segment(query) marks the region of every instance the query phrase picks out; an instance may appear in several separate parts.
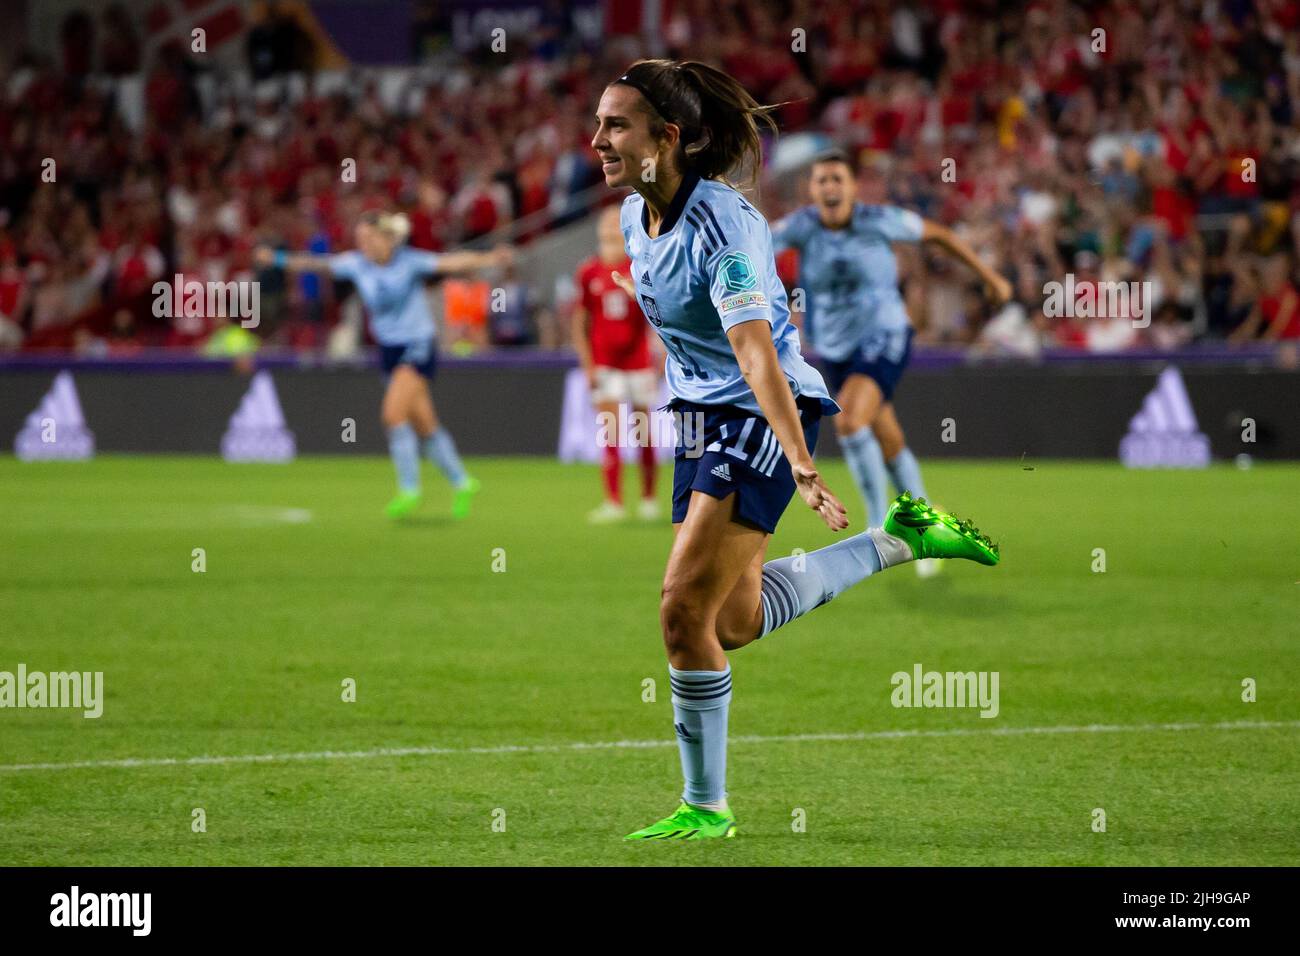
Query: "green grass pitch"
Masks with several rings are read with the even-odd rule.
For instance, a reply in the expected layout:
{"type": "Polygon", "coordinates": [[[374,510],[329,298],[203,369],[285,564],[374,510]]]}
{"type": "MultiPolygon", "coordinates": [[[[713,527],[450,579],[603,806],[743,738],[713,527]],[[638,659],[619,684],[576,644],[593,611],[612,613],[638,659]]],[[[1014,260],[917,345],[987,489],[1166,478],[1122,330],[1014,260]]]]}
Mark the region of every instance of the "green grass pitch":
{"type": "MultiPolygon", "coordinates": [[[[1300,861],[1300,547],[1300,467],[1274,464],[1193,472],[1128,472],[1111,463],[923,461],[938,503],[973,519],[1002,544],[1002,566],[948,565],[940,579],[920,580],[908,566],[873,578],[767,639],[734,654],[729,789],[741,830],[737,840],[629,846],[620,837],[674,808],[681,785],[657,615],[658,588],[671,535],[668,524],[592,528],[582,519],[599,495],[595,469],[539,460],[475,459],[484,488],[469,522],[449,521],[447,487],[426,470],[427,500],[417,520],[395,527],[381,517],[392,477],[384,459],[312,459],[285,466],[235,466],[200,458],[104,458],[84,464],[24,464],[0,457],[0,669],[104,671],[105,713],[96,721],[67,710],[0,710],[0,863],[76,865],[451,864],[1297,865],[1300,861]],[[937,671],[998,671],[1001,713],[892,707],[890,675],[918,664],[937,671]],[[22,769],[15,765],[252,756],[268,760],[22,769]],[[1242,702],[1242,679],[1256,680],[1258,701],[1242,702]],[[205,548],[207,572],[191,571],[193,548],[205,548]],[[341,700],[344,678],[356,680],[356,702],[341,700]],[[194,809],[204,810],[207,832],[192,832],[194,809]],[[1094,809],[1106,812],[1106,832],[1093,832],[1094,809]],[[374,755],[404,746],[447,751],[374,755]],[[1106,572],[1092,571],[1096,548],[1105,549],[1106,572]],[[657,683],[656,701],[642,700],[647,677],[657,683]],[[494,549],[504,549],[505,572],[493,571],[494,549]],[[1112,729],[1008,733],[1098,725],[1112,729]]],[[[810,514],[791,506],[768,554],[816,548],[834,539],[810,514]]],[[[841,464],[825,467],[860,528],[862,507],[841,464]]]]}

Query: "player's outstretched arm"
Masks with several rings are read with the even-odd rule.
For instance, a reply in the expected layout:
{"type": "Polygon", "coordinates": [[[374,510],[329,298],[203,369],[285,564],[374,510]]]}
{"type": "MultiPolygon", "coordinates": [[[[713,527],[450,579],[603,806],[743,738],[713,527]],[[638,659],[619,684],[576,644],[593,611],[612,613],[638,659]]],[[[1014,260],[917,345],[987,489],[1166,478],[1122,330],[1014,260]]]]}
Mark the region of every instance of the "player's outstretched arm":
{"type": "Polygon", "coordinates": [[[282,268],[288,271],[307,272],[330,272],[330,256],[305,253],[290,253],[260,245],[254,252],[254,261],[257,266],[282,268]]]}
{"type": "Polygon", "coordinates": [[[770,325],[766,320],[758,319],[737,324],[728,330],[727,334],[742,373],[789,462],[801,497],[822,519],[831,530],[838,531],[849,526],[846,509],[820,478],[804,439],[797,406],[772,342],[770,325]]]}
{"type": "Polygon", "coordinates": [[[1011,284],[1002,276],[983,262],[971,247],[947,227],[929,220],[923,220],[922,240],[935,242],[972,269],[989,289],[995,306],[1000,306],[1010,299],[1012,292],[1011,284]]]}
{"type": "Polygon", "coordinates": [[[485,252],[465,250],[437,254],[437,273],[441,275],[461,275],[474,273],[508,265],[513,259],[513,249],[507,245],[501,245],[485,252]]]}

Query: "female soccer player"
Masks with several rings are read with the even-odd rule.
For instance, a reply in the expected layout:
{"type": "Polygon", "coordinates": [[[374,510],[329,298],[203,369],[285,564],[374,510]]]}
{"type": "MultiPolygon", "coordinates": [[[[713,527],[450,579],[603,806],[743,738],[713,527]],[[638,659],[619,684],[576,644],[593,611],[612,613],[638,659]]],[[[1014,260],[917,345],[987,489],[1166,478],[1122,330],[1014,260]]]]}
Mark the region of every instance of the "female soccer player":
{"type": "MultiPolygon", "coordinates": [[[[796,248],[800,253],[798,288],[803,288],[808,303],[804,332],[823,359],[823,371],[842,411],[835,419],[837,436],[847,463],[868,508],[868,524],[883,523],[888,499],[886,469],[897,490],[922,499],[926,494],[917,460],[908,447],[893,408],[893,393],[909,361],[913,331],[898,288],[897,263],[890,243],[934,241],[970,267],[988,287],[996,305],[1006,301],[1012,292],[1009,282],[982,262],[971,248],[947,228],[895,206],[871,206],[855,201],[857,186],[853,167],[846,153],[834,149],[816,157],[811,166],[810,195],[813,203],[790,214],[772,228],[776,248],[796,248]]],[[[934,573],[938,562],[917,562],[918,573],[934,573]]]]}
{"type": "MultiPolygon", "coordinates": [[[[573,342],[599,414],[617,422],[621,403],[628,402],[635,410],[648,416],[656,396],[659,381],[652,368],[646,325],[634,297],[614,282],[612,272],[628,268],[620,227],[620,210],[609,206],[597,219],[598,252],[578,266],[576,280],[580,297],[573,319],[573,342]]],[[[602,448],[602,473],[606,499],[588,515],[589,522],[600,524],[622,520],[625,515],[620,488],[621,450],[617,441],[602,448]]],[[[655,497],[657,464],[655,447],[649,441],[640,448],[641,496],[637,512],[641,520],[655,520],[660,516],[655,497]]]]}
{"type": "Polygon", "coordinates": [[[685,434],[699,423],[704,433],[682,437],[676,453],[672,518],[676,534],[664,578],[660,611],[685,788],[682,803],[671,816],[629,835],[629,839],[698,839],[733,836],[736,820],[726,804],[725,761],[731,674],[724,652],[743,646],[819,606],[876,571],[920,557],[960,557],[994,565],[999,551],[974,528],[902,494],[883,524],[818,551],[763,563],[768,540],[794,491],[834,532],[848,527],[847,512],[821,479],[811,459],[821,416],[839,411],[819,374],[803,360],[777,271],[768,224],[723,177],[738,169],[757,170],[762,155],[756,117],[770,123],[765,110],[732,77],[700,62],[638,61],[603,91],[592,146],[600,157],[607,186],[634,189],[622,207],[621,226],[633,273],[619,281],[639,302],[667,349],[666,376],[685,434]]]}
{"type": "Polygon", "coordinates": [[[369,314],[371,331],[381,348],[381,360],[387,383],[381,413],[398,479],[398,495],[387,505],[387,515],[395,519],[408,515],[420,504],[420,451],[441,469],[454,488],[453,516],[465,518],[480,483],[466,472],[447,427],[440,426],[428,387],[436,369],[435,328],[421,284],[430,276],[468,273],[507,263],[511,253],[507,247],[488,252],[463,251],[439,254],[410,248],[405,242],[411,228],[405,214],[363,213],[355,228],[356,250],[327,256],[258,248],[256,262],[296,271],[324,272],[353,282],[369,314]]]}

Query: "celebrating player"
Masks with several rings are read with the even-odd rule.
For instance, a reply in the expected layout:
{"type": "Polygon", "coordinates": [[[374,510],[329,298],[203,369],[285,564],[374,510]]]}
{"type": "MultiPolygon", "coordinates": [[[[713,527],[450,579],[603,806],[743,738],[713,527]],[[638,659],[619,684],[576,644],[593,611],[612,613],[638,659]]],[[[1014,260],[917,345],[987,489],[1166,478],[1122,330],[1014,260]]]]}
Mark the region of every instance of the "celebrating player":
{"type": "Polygon", "coordinates": [[[881,528],[873,528],[820,550],[763,563],[769,538],[795,490],[834,532],[848,527],[847,512],[817,473],[812,458],[821,417],[839,411],[819,374],[804,360],[777,273],[768,223],[723,177],[760,166],[761,144],[756,118],[772,124],[766,112],[732,77],[700,62],[638,61],[603,91],[592,146],[599,155],[607,186],[635,190],[622,206],[621,225],[632,273],[618,279],[636,297],[667,350],[666,376],[681,423],[702,422],[703,434],[680,442],[675,457],[673,508],[675,538],[664,577],[660,611],[685,788],[681,805],[667,818],[629,835],[629,839],[698,839],[733,836],[736,825],[725,792],[727,717],[732,694],[730,669],[725,654],[773,631],[883,568],[922,557],[960,557],[994,565],[998,549],[972,526],[900,496],[881,528]]]}
{"type": "MultiPolygon", "coordinates": [[[[837,436],[849,468],[868,507],[870,524],[884,523],[889,472],[896,490],[922,499],[926,494],[917,460],[907,445],[893,407],[893,394],[909,359],[913,332],[899,289],[893,242],[935,241],[975,271],[999,305],[1011,296],[1010,284],[978,258],[972,249],[947,228],[899,207],[866,205],[856,201],[856,178],[847,154],[835,149],[813,159],[810,181],[812,204],[795,211],[773,227],[774,246],[800,251],[798,286],[808,298],[804,332],[823,360],[823,372],[842,410],[835,420],[837,436]]],[[[918,561],[917,572],[927,574],[938,570],[938,562],[918,561]]]]}
{"type": "Polygon", "coordinates": [[[394,520],[408,515],[420,504],[420,452],[436,464],[454,487],[453,516],[465,518],[480,483],[466,472],[448,429],[440,424],[428,387],[436,369],[435,329],[421,282],[431,276],[467,273],[504,264],[511,257],[508,247],[488,252],[461,251],[437,254],[408,247],[405,242],[411,228],[405,214],[364,213],[355,227],[356,250],[330,255],[314,255],[259,248],[256,262],[296,271],[316,271],[352,281],[368,311],[371,331],[380,345],[382,366],[387,379],[381,414],[398,479],[398,493],[385,509],[394,520]]]}
{"type": "MultiPolygon", "coordinates": [[[[633,297],[613,281],[612,272],[629,267],[619,226],[619,209],[607,208],[597,219],[598,254],[580,264],[576,278],[581,298],[574,315],[573,340],[599,415],[618,418],[620,403],[629,402],[635,410],[649,415],[659,381],[652,370],[646,325],[633,297]]],[[[602,472],[606,500],[587,517],[594,523],[606,523],[623,519],[625,513],[621,497],[620,478],[621,456],[617,441],[602,448],[602,472]]],[[[642,520],[652,520],[660,516],[655,498],[656,471],[655,447],[648,442],[641,447],[642,494],[637,513],[642,520]]]]}

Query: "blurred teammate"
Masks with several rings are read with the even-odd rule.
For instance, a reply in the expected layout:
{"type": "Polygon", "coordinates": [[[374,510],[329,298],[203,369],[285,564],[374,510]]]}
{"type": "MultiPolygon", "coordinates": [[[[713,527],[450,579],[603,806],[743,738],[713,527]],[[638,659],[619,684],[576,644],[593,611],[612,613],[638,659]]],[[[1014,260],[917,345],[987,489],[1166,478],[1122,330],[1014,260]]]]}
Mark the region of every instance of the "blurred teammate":
{"type": "Polygon", "coordinates": [[[621,225],[632,273],[618,279],[639,302],[667,349],[666,377],[683,426],[674,469],[673,517],[675,536],[662,587],[660,621],[669,663],[675,726],[685,783],[682,803],[671,816],[629,835],[629,839],[677,840],[730,837],[736,821],[726,803],[725,768],[731,673],[724,651],[740,648],[833,599],[848,587],[889,566],[924,557],[962,557],[990,565],[999,561],[996,547],[971,526],[900,496],[881,528],[872,528],[823,549],[763,563],[768,541],[795,490],[833,532],[848,527],[847,512],[821,479],[811,459],[822,415],[839,411],[819,374],[803,359],[777,272],[768,224],[723,176],[759,166],[762,148],[756,121],[767,113],[732,77],[701,63],[654,60],[637,62],[606,88],[599,103],[594,140],[607,186],[635,190],[622,206],[621,225]]]}
{"type": "MultiPolygon", "coordinates": [[[[634,409],[649,415],[658,387],[657,375],[652,370],[646,323],[634,299],[612,279],[612,274],[621,268],[625,273],[629,264],[623,245],[618,208],[608,208],[600,214],[597,224],[598,253],[580,265],[575,279],[581,295],[574,316],[573,340],[598,413],[618,420],[619,404],[629,403],[634,409]]],[[[616,443],[602,448],[602,473],[606,500],[587,517],[594,523],[606,523],[624,518],[620,484],[621,450],[616,443]]],[[[656,472],[656,449],[649,441],[640,448],[641,496],[637,513],[645,521],[659,517],[655,496],[656,472]]]]}
{"type": "MultiPolygon", "coordinates": [[[[799,284],[808,299],[804,333],[823,360],[823,371],[842,411],[835,419],[837,436],[849,468],[868,507],[868,522],[877,525],[884,523],[889,477],[897,490],[921,499],[927,496],[917,460],[909,448],[894,411],[893,394],[910,358],[913,331],[899,289],[893,242],[935,241],[971,268],[989,288],[996,305],[1009,299],[1010,284],[980,260],[971,248],[948,229],[899,207],[866,205],[855,201],[857,190],[853,168],[846,153],[833,149],[814,159],[809,185],[813,204],[795,211],[773,227],[774,246],[800,251],[799,284]]],[[[917,572],[926,575],[938,571],[937,561],[917,563],[917,572]]]]}
{"type": "Polygon", "coordinates": [[[437,275],[464,274],[506,263],[511,251],[434,253],[410,248],[405,243],[410,227],[405,215],[368,212],[362,216],[355,227],[356,250],[329,255],[302,254],[258,248],[257,263],[291,270],[324,272],[353,282],[367,310],[372,334],[380,345],[382,366],[387,379],[381,414],[397,476],[398,492],[386,508],[388,516],[401,519],[420,504],[420,453],[436,464],[454,487],[453,516],[465,518],[480,483],[466,472],[447,427],[441,426],[428,389],[436,368],[435,328],[422,287],[424,279],[437,275]]]}

